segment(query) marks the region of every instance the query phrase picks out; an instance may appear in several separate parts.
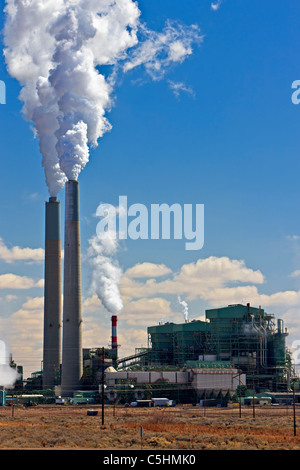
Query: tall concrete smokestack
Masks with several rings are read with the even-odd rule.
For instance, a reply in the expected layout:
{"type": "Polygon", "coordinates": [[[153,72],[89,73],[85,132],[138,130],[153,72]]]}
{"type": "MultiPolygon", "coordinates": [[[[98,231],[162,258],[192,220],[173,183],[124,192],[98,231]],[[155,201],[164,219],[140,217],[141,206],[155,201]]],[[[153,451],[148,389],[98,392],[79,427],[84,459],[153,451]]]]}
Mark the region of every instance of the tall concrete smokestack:
{"type": "Polygon", "coordinates": [[[45,276],[44,299],[44,334],[43,357],[43,389],[53,388],[55,384],[55,377],[59,370],[62,357],[61,343],[62,337],[62,330],[61,326],[62,314],[61,270],[61,248],[60,225],[60,204],[55,197],[50,197],[49,202],[46,203],[45,238],[45,276]]]}
{"type": "Polygon", "coordinates": [[[63,346],[62,369],[62,396],[71,396],[73,391],[79,388],[82,375],[83,364],[82,363],[82,323],[81,300],[81,271],[80,248],[80,229],[79,206],[79,183],[74,180],[69,180],[65,186],[65,231],[64,254],[64,275],[63,320],[63,346]]]}
{"type": "Polygon", "coordinates": [[[113,366],[116,366],[116,362],[118,358],[118,349],[117,330],[117,317],[118,316],[114,315],[111,317],[112,327],[112,335],[111,339],[112,355],[113,366]]]}

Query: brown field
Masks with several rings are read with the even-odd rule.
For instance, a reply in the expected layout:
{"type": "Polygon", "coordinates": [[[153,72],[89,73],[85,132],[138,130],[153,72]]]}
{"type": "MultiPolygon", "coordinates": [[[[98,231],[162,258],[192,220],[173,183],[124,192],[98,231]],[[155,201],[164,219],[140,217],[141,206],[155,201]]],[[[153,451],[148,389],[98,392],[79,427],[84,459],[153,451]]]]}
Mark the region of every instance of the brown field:
{"type": "MultiPolygon", "coordinates": [[[[17,405],[0,407],[0,449],[89,449],[118,450],[141,449],[140,427],[144,426],[143,449],[162,450],[300,450],[300,429],[294,433],[293,407],[257,406],[253,417],[252,407],[242,407],[240,418],[238,407],[218,408],[206,408],[178,405],[173,408],[132,408],[105,406],[104,425],[102,425],[102,406],[80,406],[40,405],[28,408],[17,405]],[[89,416],[86,411],[91,409],[99,411],[97,416],[89,416]]],[[[300,417],[300,409],[296,408],[296,424],[300,417]]]]}

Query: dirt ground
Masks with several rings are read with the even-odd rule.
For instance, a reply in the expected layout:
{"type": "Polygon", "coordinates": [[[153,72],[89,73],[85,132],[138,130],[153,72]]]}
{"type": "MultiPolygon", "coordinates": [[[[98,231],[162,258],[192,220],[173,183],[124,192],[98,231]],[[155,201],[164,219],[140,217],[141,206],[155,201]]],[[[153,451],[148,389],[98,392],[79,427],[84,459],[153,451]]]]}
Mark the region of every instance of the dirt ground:
{"type": "MultiPolygon", "coordinates": [[[[256,407],[254,418],[252,407],[242,407],[240,415],[239,407],[218,408],[207,408],[179,405],[173,408],[132,408],[105,406],[104,413],[104,424],[102,424],[102,406],[50,405],[42,405],[26,408],[20,405],[0,407],[0,449],[100,449],[104,450],[135,449],[158,450],[300,450],[300,424],[294,437],[294,420],[292,407],[256,407]],[[99,413],[95,416],[88,415],[88,410],[95,410],[99,413]],[[139,431],[142,426],[144,432],[142,442],[139,431]]],[[[300,409],[296,408],[296,423],[300,420],[300,409]]]]}

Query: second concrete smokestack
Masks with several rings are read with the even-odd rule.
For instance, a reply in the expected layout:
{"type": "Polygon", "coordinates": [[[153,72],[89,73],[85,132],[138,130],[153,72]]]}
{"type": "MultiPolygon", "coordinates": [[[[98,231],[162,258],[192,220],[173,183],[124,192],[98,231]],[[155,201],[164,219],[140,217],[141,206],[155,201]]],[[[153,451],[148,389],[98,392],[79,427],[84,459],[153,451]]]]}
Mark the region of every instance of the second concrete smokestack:
{"type": "Polygon", "coordinates": [[[62,330],[61,326],[62,308],[61,275],[61,248],[60,225],[60,204],[55,197],[50,197],[49,202],[46,202],[45,258],[45,279],[44,302],[44,334],[43,357],[43,389],[53,388],[55,383],[58,383],[62,352],[61,347],[62,330]]]}
{"type": "Polygon", "coordinates": [[[64,254],[64,288],[63,311],[63,341],[62,364],[62,396],[72,396],[73,391],[80,388],[83,367],[82,360],[82,322],[81,299],[81,277],[80,234],[79,201],[79,182],[71,180],[65,184],[65,231],[64,254]]]}

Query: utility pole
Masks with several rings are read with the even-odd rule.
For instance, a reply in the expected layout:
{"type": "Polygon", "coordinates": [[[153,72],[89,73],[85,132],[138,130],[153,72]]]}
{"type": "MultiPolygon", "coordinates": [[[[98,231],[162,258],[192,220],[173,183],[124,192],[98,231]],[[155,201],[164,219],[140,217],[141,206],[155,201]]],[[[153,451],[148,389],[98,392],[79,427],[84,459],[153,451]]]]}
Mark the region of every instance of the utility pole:
{"type": "Polygon", "coordinates": [[[14,417],[14,391],[12,391],[12,412],[11,416],[14,417]]]}
{"type": "Polygon", "coordinates": [[[239,416],[241,419],[241,378],[242,370],[239,370],[239,373],[237,375],[233,376],[232,375],[232,379],[236,378],[238,375],[239,379],[239,387],[238,385],[239,391],[239,416]]]}
{"type": "Polygon", "coordinates": [[[241,371],[239,374],[239,416],[241,419],[241,371]]]}
{"type": "Polygon", "coordinates": [[[140,430],[139,430],[141,441],[141,449],[142,451],[143,443],[144,430],[142,426],[140,426],[140,430]]]}
{"type": "Polygon", "coordinates": [[[296,419],[295,402],[295,385],[293,382],[293,410],[294,426],[294,436],[296,436],[296,419]]]}
{"type": "Polygon", "coordinates": [[[255,419],[255,388],[254,373],[253,376],[253,419],[255,419]]]}

